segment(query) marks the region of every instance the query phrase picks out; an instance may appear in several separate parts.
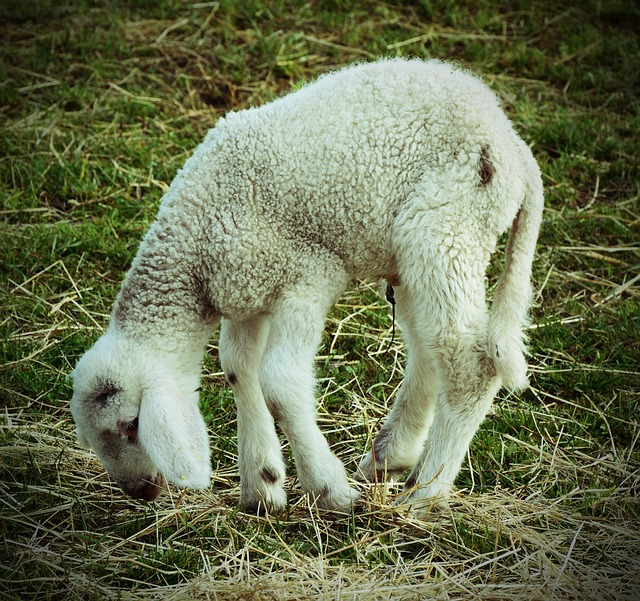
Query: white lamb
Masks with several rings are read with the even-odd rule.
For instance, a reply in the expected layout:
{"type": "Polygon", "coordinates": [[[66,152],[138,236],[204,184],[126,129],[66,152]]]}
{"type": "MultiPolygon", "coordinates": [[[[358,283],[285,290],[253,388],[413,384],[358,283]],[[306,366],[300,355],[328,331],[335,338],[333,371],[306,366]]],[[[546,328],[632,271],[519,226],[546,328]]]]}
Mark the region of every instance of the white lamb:
{"type": "Polygon", "coordinates": [[[325,509],[348,507],[358,496],[315,422],[314,359],[328,310],[353,278],[385,279],[393,289],[408,354],[405,377],[390,414],[358,469],[358,477],[372,479],[411,470],[401,500],[416,505],[446,499],[472,438],[502,384],[514,390],[527,386],[522,329],[530,300],[530,273],[543,205],[541,177],[536,162],[503,113],[494,94],[477,79],[451,65],[435,61],[383,60],[338,71],[264,106],[231,114],[218,122],[173,181],[125,279],[114,306],[108,330],[80,360],[74,372],[74,392],[71,407],[80,443],[93,448],[109,473],[129,496],[154,500],[166,482],[199,490],[209,486],[211,467],[207,432],[198,408],[200,365],[208,338],[221,321],[220,361],[237,403],[239,471],[242,509],[276,511],[285,507],[285,465],[274,423],[278,422],[292,447],[301,486],[325,509]],[[499,235],[511,226],[505,266],[489,313],[485,299],[485,271],[499,235]]]}

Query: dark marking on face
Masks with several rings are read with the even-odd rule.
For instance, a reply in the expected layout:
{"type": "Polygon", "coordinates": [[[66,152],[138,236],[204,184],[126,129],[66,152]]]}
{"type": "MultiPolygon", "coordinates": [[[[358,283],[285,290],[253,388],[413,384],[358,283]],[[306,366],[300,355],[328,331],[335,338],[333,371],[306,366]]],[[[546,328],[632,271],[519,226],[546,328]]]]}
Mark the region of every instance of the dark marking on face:
{"type": "Polygon", "coordinates": [[[110,459],[114,461],[120,460],[124,449],[124,442],[119,432],[115,432],[110,430],[104,430],[99,434],[100,442],[100,447],[105,455],[110,459]]]}
{"type": "Polygon", "coordinates": [[[117,386],[113,380],[108,380],[108,379],[99,383],[97,387],[98,393],[92,398],[93,402],[103,407],[108,403],[109,399],[120,392],[122,390],[117,386]]]}
{"type": "Polygon", "coordinates": [[[274,484],[279,481],[279,476],[277,472],[273,469],[265,465],[261,472],[261,477],[266,483],[270,484],[274,484]]]}
{"type": "Polygon", "coordinates": [[[478,175],[480,180],[479,185],[482,187],[486,187],[491,183],[495,170],[495,169],[490,160],[489,153],[489,146],[485,146],[481,148],[478,170],[478,175]]]}
{"type": "Polygon", "coordinates": [[[226,377],[226,379],[229,384],[229,385],[233,386],[238,383],[237,382],[237,377],[235,373],[234,372],[230,372],[226,377]]]}

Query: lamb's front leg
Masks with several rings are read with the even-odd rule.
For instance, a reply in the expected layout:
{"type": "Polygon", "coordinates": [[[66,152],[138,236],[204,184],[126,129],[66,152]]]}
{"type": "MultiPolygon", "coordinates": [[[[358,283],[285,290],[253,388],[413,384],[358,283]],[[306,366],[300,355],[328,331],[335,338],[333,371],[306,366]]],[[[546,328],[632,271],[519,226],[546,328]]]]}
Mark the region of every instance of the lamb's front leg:
{"type": "Polygon", "coordinates": [[[344,466],[332,452],[316,421],[315,379],[313,365],[315,355],[320,339],[326,314],[334,298],[331,288],[341,281],[338,277],[330,282],[314,282],[315,286],[300,285],[296,291],[283,298],[276,313],[272,318],[269,340],[261,368],[261,383],[269,407],[288,440],[292,448],[301,485],[320,508],[333,510],[349,508],[359,495],[349,484],[344,466]]]}
{"type": "Polygon", "coordinates": [[[286,505],[286,494],[283,488],[285,471],[281,448],[272,417],[265,403],[259,380],[259,368],[269,330],[268,318],[261,316],[242,322],[222,321],[220,336],[220,360],[227,379],[233,390],[237,408],[238,438],[238,454],[241,489],[240,505],[243,510],[252,513],[282,510],[286,505]]]}

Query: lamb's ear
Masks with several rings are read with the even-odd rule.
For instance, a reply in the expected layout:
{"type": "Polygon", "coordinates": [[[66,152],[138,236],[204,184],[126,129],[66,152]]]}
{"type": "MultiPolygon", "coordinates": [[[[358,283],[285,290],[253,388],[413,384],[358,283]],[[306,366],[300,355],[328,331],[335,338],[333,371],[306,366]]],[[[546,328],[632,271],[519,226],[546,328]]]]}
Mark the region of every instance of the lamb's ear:
{"type": "Polygon", "coordinates": [[[208,436],[204,421],[196,405],[183,397],[176,388],[163,386],[145,391],[141,403],[138,426],[138,441],[162,475],[170,482],[180,487],[203,489],[210,485],[211,469],[208,436]]]}

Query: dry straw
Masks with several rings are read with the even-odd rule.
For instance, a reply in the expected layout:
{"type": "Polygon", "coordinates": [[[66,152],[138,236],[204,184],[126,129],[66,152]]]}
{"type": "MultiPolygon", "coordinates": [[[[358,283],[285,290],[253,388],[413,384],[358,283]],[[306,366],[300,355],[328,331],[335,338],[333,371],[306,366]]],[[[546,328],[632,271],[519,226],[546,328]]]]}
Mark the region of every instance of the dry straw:
{"type": "MultiPolygon", "coordinates": [[[[34,187],[41,178],[46,182],[34,206],[23,206],[31,187],[8,186],[1,212],[4,239],[28,239],[52,227],[50,258],[34,255],[35,267],[3,283],[6,360],[3,367],[0,462],[0,596],[9,599],[128,599],[132,600],[295,599],[439,599],[631,601],[640,598],[640,540],[637,501],[640,479],[638,422],[611,409],[622,393],[612,389],[607,405],[591,400],[589,388],[575,396],[535,385],[527,402],[502,395],[484,427],[487,432],[499,417],[515,425],[490,445],[480,439],[466,471],[470,490],[460,491],[447,511],[433,512],[429,521],[418,521],[393,504],[395,485],[360,485],[364,497],[356,515],[335,522],[317,510],[292,477],[287,483],[291,504],[286,515],[261,518],[239,514],[232,403],[214,358],[208,360],[203,385],[223,437],[212,431],[212,451],[217,463],[212,489],[198,494],[174,490],[149,506],[126,500],[91,453],[77,447],[69,413],[67,375],[80,349],[68,342],[83,333],[94,337],[106,323],[110,295],[121,275],[120,266],[85,268],[86,254],[60,253],[57,227],[86,225],[72,210],[86,211],[87,221],[96,219],[103,238],[138,240],[150,212],[143,202],[148,194],[156,202],[167,184],[156,172],[158,163],[179,166],[191,149],[172,138],[173,131],[198,141],[221,113],[261,102],[322,71],[376,55],[361,43],[325,26],[309,11],[288,21],[289,28],[265,33],[252,20],[227,18],[218,1],[187,5],[191,15],[168,19],[141,17],[117,21],[117,40],[105,39],[106,17],[96,29],[98,8],[66,16],[63,29],[51,29],[48,23],[28,22],[4,26],[5,49],[15,64],[9,81],[24,104],[19,110],[8,109],[3,132],[20,148],[7,177],[17,180],[21,166],[44,156],[44,172],[29,171],[34,187]],[[52,166],[63,172],[80,157],[84,162],[78,177],[108,170],[111,185],[89,188],[82,198],[48,197],[52,166]],[[105,44],[119,42],[128,50],[92,66],[73,40],[93,30],[105,44]],[[96,216],[123,198],[140,210],[119,224],[96,216]],[[67,52],[35,73],[36,49],[44,46],[67,52]],[[577,414],[597,418],[598,433],[576,425],[577,414]],[[132,106],[148,110],[144,118],[127,118],[117,111],[132,106]],[[41,381],[37,394],[18,384],[18,376],[41,381]],[[140,148],[147,149],[140,166],[131,161],[140,148]],[[614,433],[623,429],[629,433],[623,447],[614,433]],[[483,486],[483,478],[504,485],[483,486]]],[[[370,284],[361,284],[342,298],[329,320],[319,359],[319,419],[339,457],[353,470],[386,413],[401,379],[404,349],[398,336],[392,344],[387,308],[370,284]]],[[[534,323],[534,335],[584,325],[594,313],[615,323],[623,302],[638,299],[638,243],[586,240],[568,233],[563,244],[540,248],[537,302],[554,314],[534,323]]],[[[380,46],[386,54],[404,49],[425,53],[438,41],[448,44],[453,56],[461,42],[507,48],[520,38],[511,28],[502,35],[432,26],[426,31],[408,6],[401,18],[387,16],[399,7],[383,4],[361,26],[372,47],[379,32],[403,28],[404,39],[380,46]]],[[[577,358],[574,344],[534,349],[534,382],[564,376],[633,378],[632,370],[577,358]]],[[[576,218],[608,223],[604,181],[594,175],[586,191],[569,178],[546,175],[549,196],[584,199],[576,218]]],[[[542,81],[502,74],[494,77],[499,91],[508,102],[515,87],[527,89],[540,105],[564,100],[542,81]]],[[[618,202],[615,220],[623,231],[638,229],[638,198],[618,202]]],[[[544,226],[552,230],[566,218],[565,208],[548,208],[544,226]]],[[[545,19],[548,28],[568,18],[564,10],[545,19]]]]}

